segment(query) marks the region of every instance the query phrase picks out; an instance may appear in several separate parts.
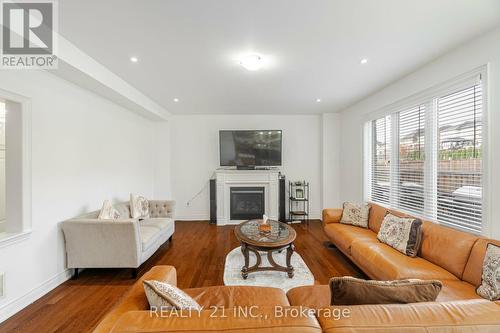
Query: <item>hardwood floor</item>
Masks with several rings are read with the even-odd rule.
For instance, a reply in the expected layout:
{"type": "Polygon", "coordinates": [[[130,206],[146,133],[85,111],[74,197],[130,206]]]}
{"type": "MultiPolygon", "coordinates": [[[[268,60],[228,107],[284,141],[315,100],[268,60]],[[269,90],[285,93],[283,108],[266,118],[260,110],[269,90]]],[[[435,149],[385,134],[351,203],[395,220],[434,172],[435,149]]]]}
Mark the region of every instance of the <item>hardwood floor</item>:
{"type": "MultiPolygon", "coordinates": [[[[101,319],[124,294],[135,281],[132,277],[129,269],[89,269],[81,272],[79,280],[69,280],[0,325],[0,332],[87,332],[93,329],[101,319]]],[[[155,255],[139,268],[139,277],[155,265],[172,265],[177,268],[178,286],[182,288],[222,285],[225,257],[228,252],[239,245],[234,235],[233,226],[217,227],[201,221],[177,222],[172,244],[167,243],[160,248],[155,255]]],[[[312,221],[308,224],[294,224],[293,226],[297,232],[297,238],[295,242],[296,250],[303,258],[315,277],[317,284],[327,284],[330,277],[348,275],[362,277],[363,273],[358,269],[337,249],[329,249],[324,244],[326,240],[320,221],[312,221]]]]}

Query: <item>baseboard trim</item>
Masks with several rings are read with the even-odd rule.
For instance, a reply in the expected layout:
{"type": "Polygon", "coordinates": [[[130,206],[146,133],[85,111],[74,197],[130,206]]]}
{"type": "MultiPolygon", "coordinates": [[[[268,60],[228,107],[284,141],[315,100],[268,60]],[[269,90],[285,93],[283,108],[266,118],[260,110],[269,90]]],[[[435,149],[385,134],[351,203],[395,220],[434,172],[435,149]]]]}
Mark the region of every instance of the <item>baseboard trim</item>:
{"type": "MultiPolygon", "coordinates": [[[[192,214],[188,215],[176,215],[175,218],[176,221],[209,221],[210,219],[209,215],[203,214],[192,214]]],[[[315,213],[314,213],[309,216],[310,220],[314,220],[321,219],[321,214],[315,213]]],[[[227,226],[230,223],[226,223],[227,226]]]]}
{"type": "Polygon", "coordinates": [[[0,324],[17,313],[63,283],[71,278],[71,270],[67,269],[66,270],[57,274],[51,278],[47,280],[24,295],[7,303],[0,307],[0,324]]]}
{"type": "Polygon", "coordinates": [[[175,218],[176,221],[208,221],[210,220],[210,216],[206,214],[191,214],[187,215],[176,215],[175,218]]]}

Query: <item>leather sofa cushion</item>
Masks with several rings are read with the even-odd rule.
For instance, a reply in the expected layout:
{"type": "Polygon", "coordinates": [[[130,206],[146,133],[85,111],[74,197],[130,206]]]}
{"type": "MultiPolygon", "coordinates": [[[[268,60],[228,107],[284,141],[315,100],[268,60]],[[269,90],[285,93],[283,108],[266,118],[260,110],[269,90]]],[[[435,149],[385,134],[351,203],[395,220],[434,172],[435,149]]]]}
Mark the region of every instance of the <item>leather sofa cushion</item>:
{"type": "MultiPolygon", "coordinates": [[[[124,314],[129,311],[145,310],[149,309],[149,303],[145,294],[143,284],[143,280],[156,280],[166,282],[176,286],[177,282],[176,269],[172,266],[154,266],[134,283],[127,294],[119,302],[104,318],[93,332],[94,333],[107,333],[111,331],[111,329],[117,320],[124,314]]],[[[104,308],[102,310],[104,314],[108,310],[104,308]]]]}
{"type": "Polygon", "coordinates": [[[348,254],[351,254],[351,245],[354,241],[367,242],[379,242],[375,234],[372,230],[354,226],[337,223],[333,223],[325,226],[324,230],[327,235],[335,245],[348,254]]]}
{"type": "Polygon", "coordinates": [[[500,241],[491,239],[479,238],[475,243],[473,247],[465,268],[463,276],[463,280],[468,282],[477,287],[481,284],[482,276],[483,263],[488,243],[492,243],[496,245],[500,246],[500,241]]]}
{"type": "Polygon", "coordinates": [[[412,258],[401,253],[387,245],[382,243],[366,242],[357,242],[352,243],[351,252],[353,258],[363,271],[364,271],[372,278],[378,280],[391,280],[415,278],[418,279],[458,280],[454,275],[442,268],[422,258],[418,257],[412,258]]]}
{"type": "Polygon", "coordinates": [[[442,280],[443,287],[436,301],[440,302],[460,300],[475,299],[482,299],[476,292],[476,288],[470,283],[458,280],[442,280]]]}
{"type": "MultiPolygon", "coordinates": [[[[127,313],[121,317],[113,328],[111,332],[115,333],[146,332],[230,332],[253,333],[321,333],[322,331],[317,319],[313,316],[294,315],[284,316],[275,313],[275,307],[268,308],[254,308],[251,317],[242,315],[237,312],[225,310],[221,310],[217,312],[210,310],[206,310],[194,313],[190,316],[186,313],[181,317],[179,312],[170,316],[168,312],[159,317],[152,317],[148,311],[135,311],[127,313]]],[[[294,310],[300,311],[299,307],[294,310]]]]}
{"type": "Polygon", "coordinates": [[[408,332],[430,333],[437,332],[500,332],[500,307],[491,302],[482,300],[469,300],[443,303],[432,302],[426,303],[375,305],[330,307],[340,309],[350,309],[350,315],[337,320],[327,317],[328,312],[319,312],[319,322],[325,333],[370,332],[389,332],[393,333],[408,332]]]}
{"type": "Polygon", "coordinates": [[[278,288],[262,287],[240,286],[215,286],[211,287],[185,289],[184,292],[190,296],[201,306],[205,308],[214,307],[214,306],[226,308],[253,306],[288,306],[290,305],[284,291],[278,288]]]}
{"type": "MultiPolygon", "coordinates": [[[[422,228],[423,233],[422,238],[422,245],[419,255],[423,258],[447,270],[456,276],[457,278],[462,279],[465,267],[473,246],[478,237],[471,234],[460,231],[428,221],[424,221],[422,228]]],[[[404,217],[411,217],[411,215],[405,214],[391,209],[387,209],[379,205],[371,203],[369,223],[369,228],[376,233],[379,232],[382,222],[387,212],[389,212],[397,216],[404,217]]]]}
{"type": "Polygon", "coordinates": [[[425,259],[445,269],[453,274],[460,279],[462,279],[463,273],[471,252],[472,248],[478,237],[464,232],[430,222],[424,222],[422,227],[423,233],[420,256],[425,259]]]}
{"type": "Polygon", "coordinates": [[[371,206],[369,220],[369,228],[374,232],[375,232],[377,235],[379,231],[384,218],[387,212],[387,209],[379,205],[372,203],[371,202],[371,206]]]}
{"type": "Polygon", "coordinates": [[[290,305],[295,306],[301,306],[307,307],[313,309],[319,309],[324,308],[330,306],[331,298],[331,293],[329,285],[314,285],[312,286],[303,286],[294,288],[289,290],[286,295],[287,295],[290,305]]]}
{"type": "Polygon", "coordinates": [[[324,224],[335,223],[339,223],[342,216],[343,210],[344,209],[324,209],[322,212],[322,219],[324,224]]]}

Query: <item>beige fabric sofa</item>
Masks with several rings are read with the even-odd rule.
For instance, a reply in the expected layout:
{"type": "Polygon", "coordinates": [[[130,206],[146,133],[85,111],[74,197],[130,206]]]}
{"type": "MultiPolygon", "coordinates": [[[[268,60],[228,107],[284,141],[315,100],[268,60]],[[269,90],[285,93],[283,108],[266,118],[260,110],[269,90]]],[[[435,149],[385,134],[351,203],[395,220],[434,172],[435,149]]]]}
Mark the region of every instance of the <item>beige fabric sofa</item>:
{"type": "MultiPolygon", "coordinates": [[[[78,277],[78,269],[87,268],[132,268],[134,277],[138,267],[154,254],[161,245],[172,238],[175,228],[174,217],[175,201],[150,201],[150,218],[142,220],[130,218],[124,218],[117,220],[98,220],[99,210],[62,222],[62,230],[64,235],[67,255],[67,267],[75,269],[75,277],[78,277]]],[[[115,204],[115,207],[122,216],[130,216],[130,207],[128,202],[115,204]]]]}

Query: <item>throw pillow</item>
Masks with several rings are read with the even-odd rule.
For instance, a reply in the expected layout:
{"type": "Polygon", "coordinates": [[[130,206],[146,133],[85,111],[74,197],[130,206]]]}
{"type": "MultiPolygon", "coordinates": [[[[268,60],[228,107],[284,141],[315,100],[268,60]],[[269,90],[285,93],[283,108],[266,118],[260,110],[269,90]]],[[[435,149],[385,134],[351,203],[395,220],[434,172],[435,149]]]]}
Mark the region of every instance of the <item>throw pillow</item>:
{"type": "Polygon", "coordinates": [[[145,197],[132,194],[130,196],[130,207],[131,217],[134,218],[148,218],[149,216],[149,202],[145,197]]]}
{"type": "Polygon", "coordinates": [[[482,281],[480,286],[477,289],[477,294],[482,297],[492,301],[496,301],[500,300],[500,247],[489,242],[483,263],[482,281]]]}
{"type": "Polygon", "coordinates": [[[392,247],[405,255],[413,257],[417,256],[421,244],[422,234],[422,221],[419,219],[402,217],[398,217],[392,214],[388,213],[385,217],[383,221],[377,237],[380,241],[392,247]]]}
{"type": "Polygon", "coordinates": [[[146,296],[151,307],[175,309],[180,310],[202,310],[201,306],[193,299],[188,295],[178,288],[170,284],[164,282],[153,280],[144,280],[143,284],[146,296]]]}
{"type": "Polygon", "coordinates": [[[348,224],[365,228],[368,228],[369,213],[370,209],[370,205],[366,203],[357,203],[345,202],[343,205],[343,210],[341,219],[340,223],[344,224],[348,224]]]}
{"type": "Polygon", "coordinates": [[[442,282],[435,280],[427,280],[429,281],[415,279],[388,281],[363,280],[352,277],[335,277],[330,280],[331,300],[331,305],[352,305],[375,304],[389,304],[400,303],[400,304],[435,301],[442,288],[442,282]]]}
{"type": "Polygon", "coordinates": [[[98,216],[98,219],[107,220],[114,220],[118,219],[122,216],[121,215],[118,210],[116,210],[109,200],[105,200],[98,216]]]}

